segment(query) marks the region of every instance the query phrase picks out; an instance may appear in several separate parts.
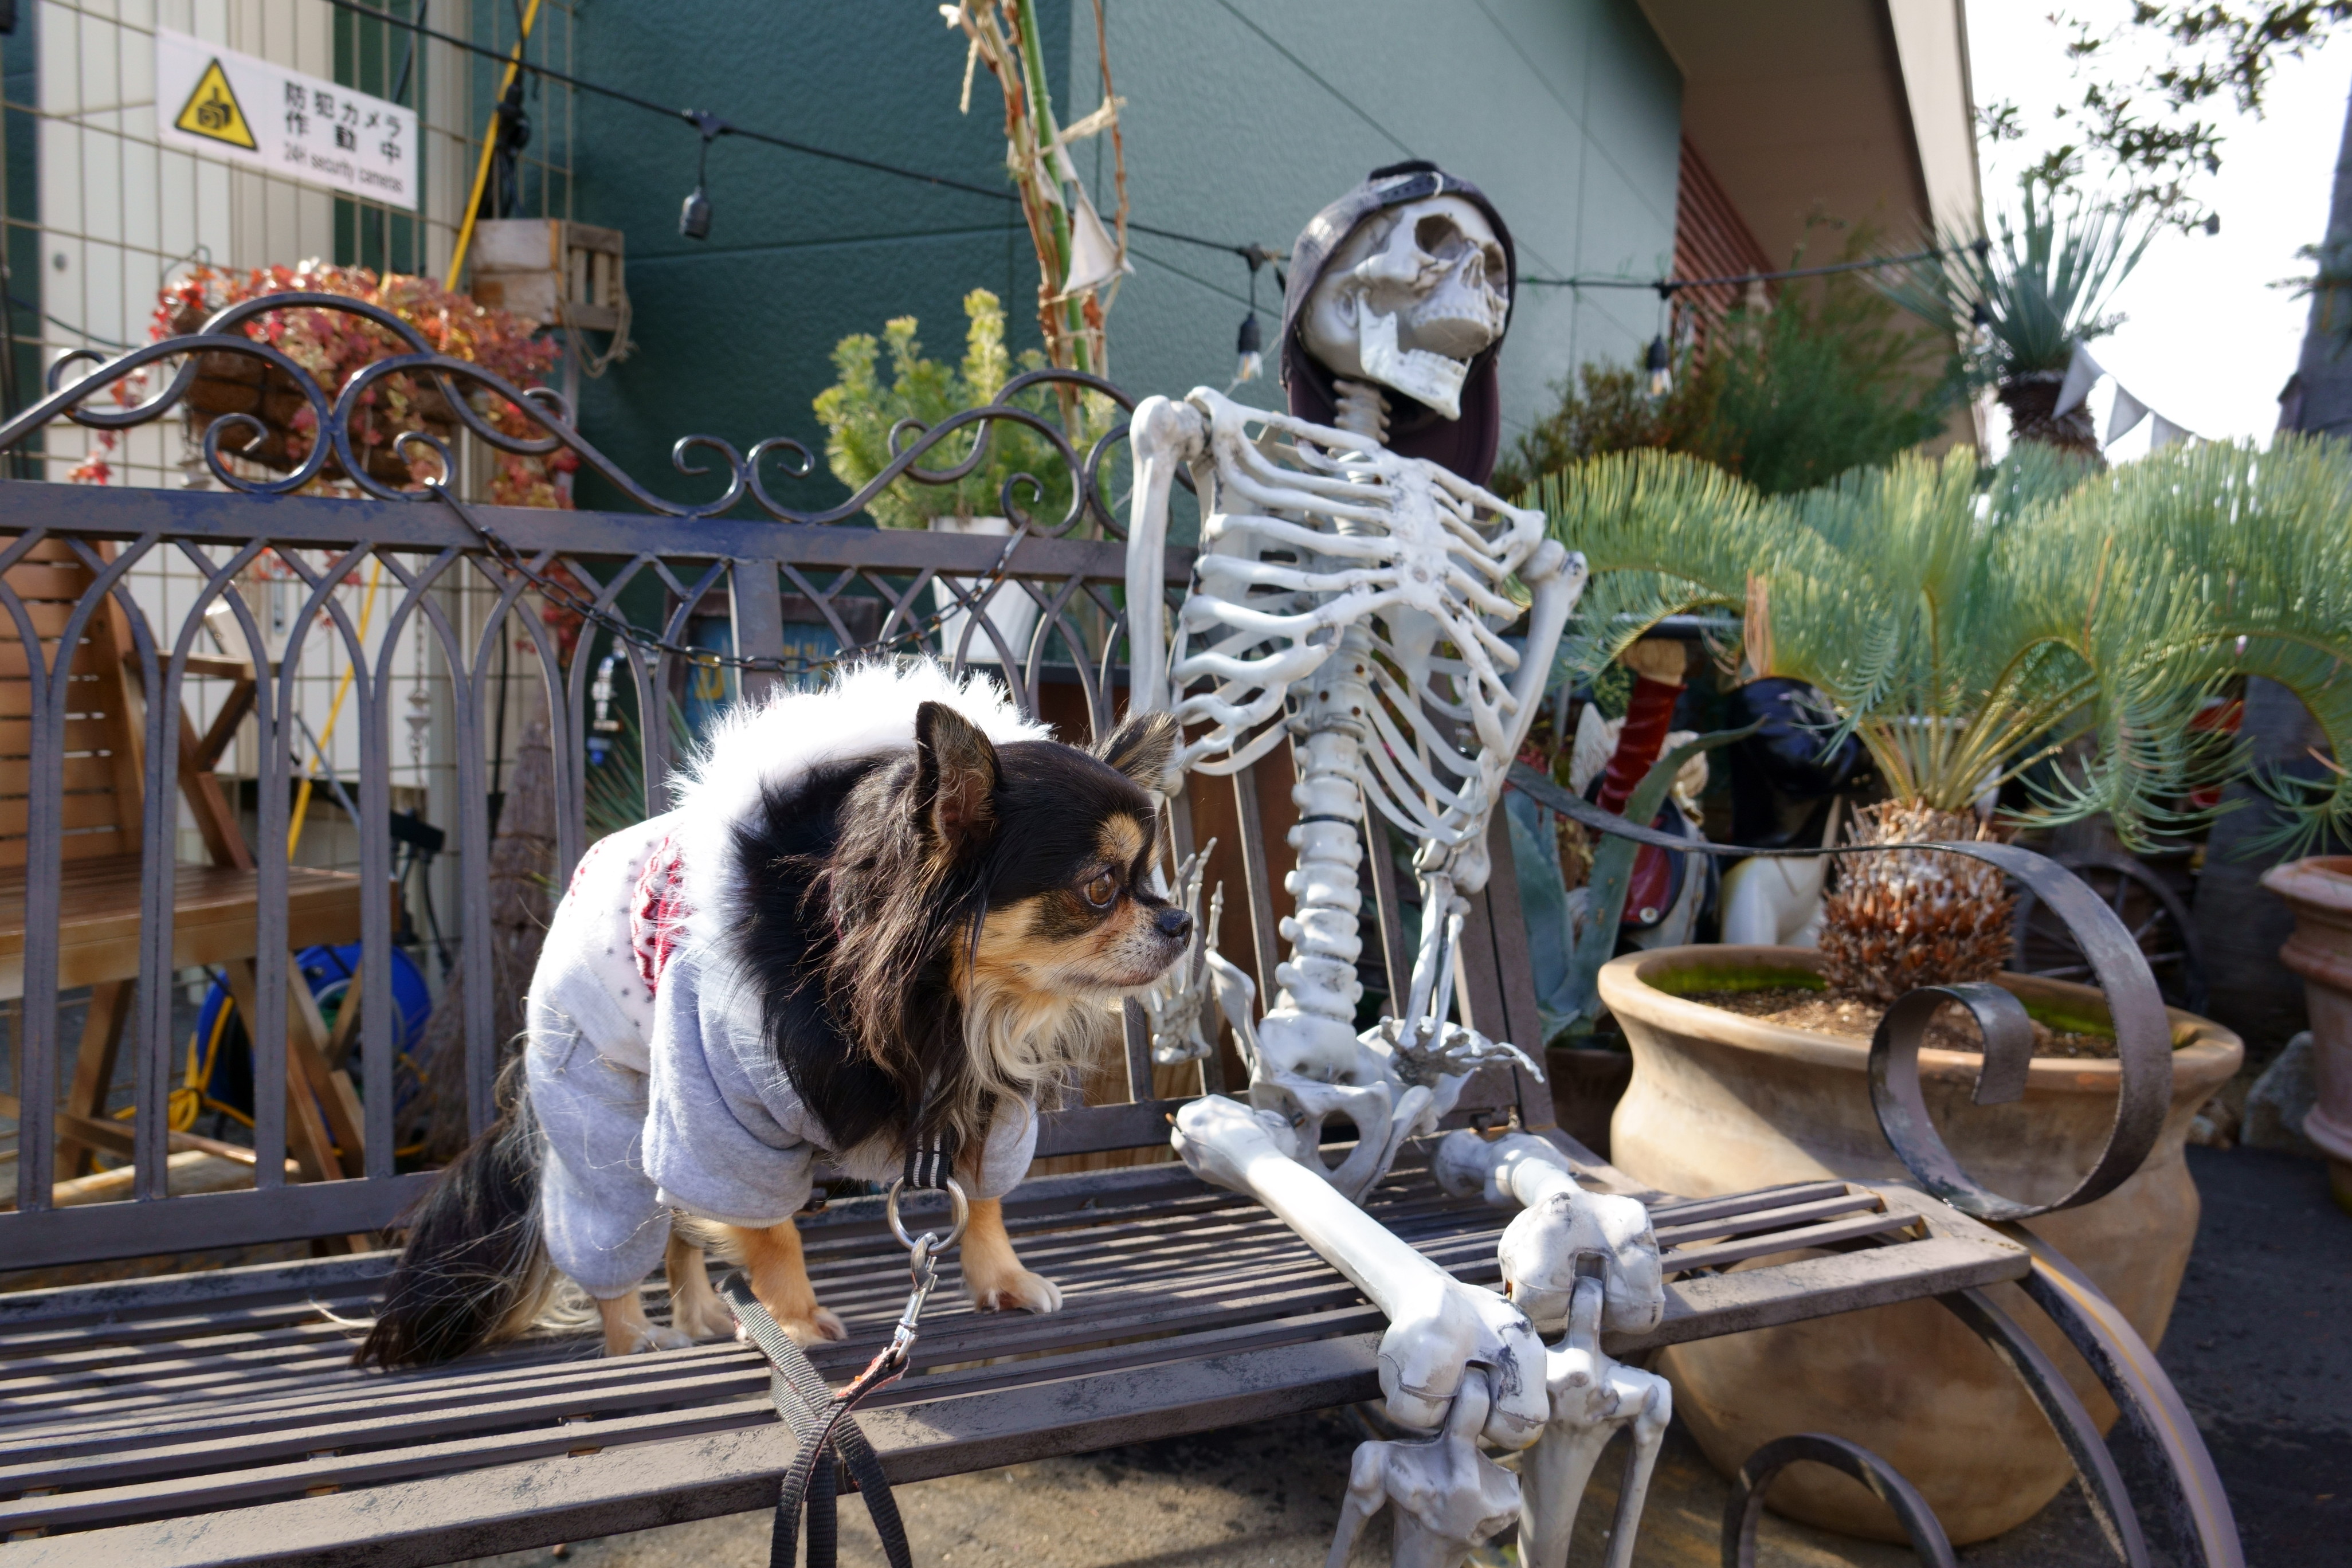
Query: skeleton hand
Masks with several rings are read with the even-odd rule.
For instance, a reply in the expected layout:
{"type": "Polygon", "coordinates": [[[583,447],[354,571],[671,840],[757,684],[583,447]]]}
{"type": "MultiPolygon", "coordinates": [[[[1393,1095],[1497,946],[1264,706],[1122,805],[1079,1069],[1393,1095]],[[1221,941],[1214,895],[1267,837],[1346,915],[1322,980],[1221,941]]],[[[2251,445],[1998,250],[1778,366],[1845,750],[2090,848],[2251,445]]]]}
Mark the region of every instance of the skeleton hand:
{"type": "Polygon", "coordinates": [[[1206,920],[1202,919],[1202,898],[1206,865],[1218,842],[1214,839],[1178,866],[1174,879],[1174,903],[1192,918],[1193,943],[1186,957],[1145,992],[1142,1001],[1150,1023],[1152,1060],[1160,1066],[1204,1059],[1213,1053],[1214,1015],[1208,1011],[1222,977],[1211,970],[1223,908],[1222,884],[1210,898],[1206,920]]]}

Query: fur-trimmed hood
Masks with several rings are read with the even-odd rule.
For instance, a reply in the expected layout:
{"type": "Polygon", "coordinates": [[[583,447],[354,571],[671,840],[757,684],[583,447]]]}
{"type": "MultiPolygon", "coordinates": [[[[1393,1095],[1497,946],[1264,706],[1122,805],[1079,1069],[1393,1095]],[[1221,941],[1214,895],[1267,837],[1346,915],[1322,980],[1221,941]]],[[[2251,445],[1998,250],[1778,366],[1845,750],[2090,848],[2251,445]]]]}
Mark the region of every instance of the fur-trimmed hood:
{"type": "Polygon", "coordinates": [[[675,787],[682,890],[688,911],[688,942],[723,960],[745,922],[746,872],[740,863],[735,828],[758,808],[764,794],[824,764],[914,748],[916,711],[927,700],[953,707],[997,744],[1053,738],[1047,726],[1023,719],[1003,685],[974,670],[957,682],[936,660],[923,659],[853,666],[816,692],[785,692],[759,704],[740,703],[723,716],[675,787]]]}

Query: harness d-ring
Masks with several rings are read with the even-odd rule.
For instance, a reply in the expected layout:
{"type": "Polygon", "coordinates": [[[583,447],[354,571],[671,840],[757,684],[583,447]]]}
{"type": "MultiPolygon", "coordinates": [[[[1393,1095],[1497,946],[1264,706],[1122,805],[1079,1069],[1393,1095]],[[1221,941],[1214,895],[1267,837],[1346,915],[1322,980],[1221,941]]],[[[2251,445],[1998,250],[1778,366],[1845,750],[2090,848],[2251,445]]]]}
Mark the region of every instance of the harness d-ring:
{"type": "MultiPolygon", "coordinates": [[[[945,1238],[934,1238],[934,1233],[926,1233],[926,1239],[929,1240],[929,1253],[934,1256],[954,1247],[965,1232],[969,1217],[969,1203],[964,1190],[953,1177],[944,1179],[944,1190],[950,1200],[952,1215],[951,1226],[945,1238]]],[[[894,1180],[887,1194],[885,1217],[890,1230],[899,1242],[912,1252],[918,1248],[919,1241],[908,1234],[899,1216],[899,1203],[906,1187],[905,1180],[894,1180]]]]}

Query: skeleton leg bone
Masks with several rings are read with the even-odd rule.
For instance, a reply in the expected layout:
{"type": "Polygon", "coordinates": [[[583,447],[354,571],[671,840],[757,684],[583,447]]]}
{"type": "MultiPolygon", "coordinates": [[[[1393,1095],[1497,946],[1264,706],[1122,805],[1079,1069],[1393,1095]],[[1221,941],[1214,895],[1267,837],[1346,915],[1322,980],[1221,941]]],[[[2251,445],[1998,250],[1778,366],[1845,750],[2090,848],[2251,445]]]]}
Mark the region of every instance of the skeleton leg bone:
{"type": "Polygon", "coordinates": [[[1428,1439],[1366,1442],[1359,1447],[1351,1463],[1348,1491],[1325,1568],[1343,1568],[1362,1525],[1385,1503],[1393,1505],[1391,1563],[1398,1568],[1459,1568],[1473,1549],[1509,1524],[1519,1512],[1519,1484],[1511,1473],[1479,1452],[1476,1438],[1492,1404],[1488,1373],[1474,1368],[1464,1378],[1439,1434],[1428,1439]]]}
{"type": "Polygon", "coordinates": [[[1544,1349],[1524,1313],[1493,1291],[1461,1283],[1298,1163],[1287,1121],[1223,1097],[1202,1097],[1179,1110],[1171,1142],[1190,1168],[1203,1179],[1255,1196],[1364,1292],[1391,1321],[1380,1352],[1380,1376],[1389,1415],[1403,1426],[1426,1432],[1442,1425],[1468,1366],[1485,1366],[1493,1377],[1492,1406],[1480,1430],[1504,1447],[1517,1449],[1533,1442],[1550,1415],[1538,1373],[1544,1349]]]}
{"type": "Polygon", "coordinates": [[[1626,1427],[1633,1441],[1612,1538],[1611,1568],[1629,1565],[1646,1489],[1671,1413],[1671,1391],[1664,1379],[1611,1359],[1600,1345],[1602,1329],[1636,1333],[1654,1328],[1664,1314],[1663,1270],[1646,1210],[1633,1199],[1586,1192],[1576,1184],[1558,1151],[1539,1138],[1518,1133],[1490,1142],[1465,1130],[1446,1136],[1433,1163],[1440,1184],[1458,1196],[1481,1192],[1491,1203],[1526,1205],[1507,1228],[1498,1250],[1507,1293],[1538,1323],[1567,1316],[1567,1332],[1546,1357],[1550,1420],[1522,1468],[1521,1561],[1530,1568],[1563,1568],[1581,1495],[1603,1448],[1619,1426],[1626,1427]]]}

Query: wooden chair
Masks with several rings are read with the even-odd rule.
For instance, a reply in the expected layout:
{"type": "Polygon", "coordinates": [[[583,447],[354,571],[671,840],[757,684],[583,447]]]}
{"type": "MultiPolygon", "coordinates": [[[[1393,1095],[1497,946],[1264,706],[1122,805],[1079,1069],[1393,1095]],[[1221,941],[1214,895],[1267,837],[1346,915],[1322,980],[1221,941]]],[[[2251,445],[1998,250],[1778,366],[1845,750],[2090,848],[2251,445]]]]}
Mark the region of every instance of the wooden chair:
{"type": "MultiPolygon", "coordinates": [[[[60,1181],[81,1174],[89,1153],[110,1142],[91,1132],[102,1118],[138,976],[142,896],[144,705],[126,616],[113,599],[89,623],[72,657],[74,705],[65,725],[58,986],[91,988],[73,1072],[58,1115],[56,1173],[60,1181]]],[[[257,878],[253,858],[214,770],[255,697],[257,672],[242,660],[191,656],[188,673],[236,679],[232,699],[201,738],[184,710],[179,716],[179,785],[206,848],[206,862],[173,864],[173,964],[221,967],[243,1018],[256,1017],[257,878]]],[[[329,1033],[307,985],[289,969],[289,1075],[288,1143],[304,1181],[360,1175],[362,1115],[350,1076],[331,1065],[329,1033]]],[[[0,1002],[24,996],[26,840],[31,734],[28,665],[13,618],[0,615],[0,1002]]],[[[45,640],[60,635],[95,574],[62,541],[44,543],[5,574],[45,640]]],[[[360,939],[360,879],[347,873],[289,867],[289,927],[307,942],[346,943],[360,939]]]]}

